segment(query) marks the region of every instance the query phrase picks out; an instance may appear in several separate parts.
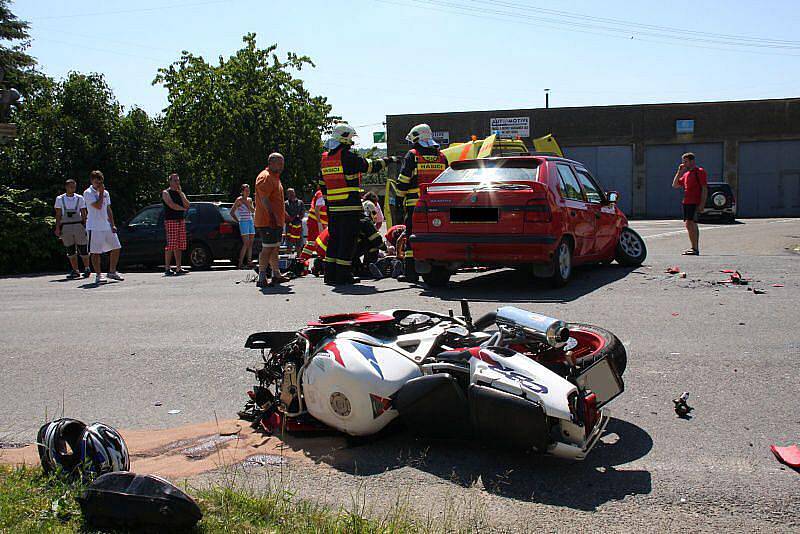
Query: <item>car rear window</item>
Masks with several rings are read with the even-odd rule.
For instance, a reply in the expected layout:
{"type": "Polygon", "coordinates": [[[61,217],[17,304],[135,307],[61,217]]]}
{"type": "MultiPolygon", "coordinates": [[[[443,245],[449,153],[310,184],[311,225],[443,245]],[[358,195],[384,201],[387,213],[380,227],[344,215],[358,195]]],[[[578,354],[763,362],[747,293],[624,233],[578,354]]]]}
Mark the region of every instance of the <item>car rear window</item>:
{"type": "Polygon", "coordinates": [[[230,211],[232,204],[226,205],[218,205],[219,211],[225,222],[234,222],[234,220],[230,213],[230,211]]]}
{"type": "Polygon", "coordinates": [[[439,183],[467,182],[474,183],[485,183],[511,181],[537,181],[538,173],[538,168],[520,167],[515,168],[491,166],[492,167],[486,167],[455,169],[451,168],[446,169],[434,182],[439,183]]]}

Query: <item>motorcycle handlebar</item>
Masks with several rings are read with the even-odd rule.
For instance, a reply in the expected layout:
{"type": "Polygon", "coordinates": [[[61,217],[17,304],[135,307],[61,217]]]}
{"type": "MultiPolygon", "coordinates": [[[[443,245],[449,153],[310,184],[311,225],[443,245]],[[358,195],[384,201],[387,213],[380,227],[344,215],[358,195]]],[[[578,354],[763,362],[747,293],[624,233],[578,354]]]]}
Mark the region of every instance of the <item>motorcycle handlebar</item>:
{"type": "Polygon", "coordinates": [[[477,319],[474,323],[474,330],[481,331],[495,323],[497,312],[489,312],[477,319]]]}

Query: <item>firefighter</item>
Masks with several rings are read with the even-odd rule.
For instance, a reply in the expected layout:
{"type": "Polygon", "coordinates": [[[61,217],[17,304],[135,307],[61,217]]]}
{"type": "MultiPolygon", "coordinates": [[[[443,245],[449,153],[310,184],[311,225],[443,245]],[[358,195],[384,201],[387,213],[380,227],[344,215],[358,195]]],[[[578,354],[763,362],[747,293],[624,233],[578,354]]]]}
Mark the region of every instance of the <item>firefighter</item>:
{"type": "MultiPolygon", "coordinates": [[[[414,147],[404,157],[397,184],[397,197],[403,199],[404,215],[404,220],[406,228],[406,236],[410,238],[412,234],[412,220],[414,209],[418,202],[421,185],[430,183],[447,168],[447,158],[440,152],[438,143],[434,140],[431,128],[426,124],[419,124],[411,129],[406,139],[412,143],[414,147]]],[[[411,239],[409,239],[405,252],[405,274],[397,279],[404,281],[416,283],[419,278],[415,268],[411,239]]]]}
{"type": "Polygon", "coordinates": [[[311,202],[311,206],[308,212],[308,220],[307,224],[308,232],[307,241],[313,244],[317,236],[328,226],[327,210],[322,192],[318,187],[316,192],[311,202]]]}
{"type": "Polygon", "coordinates": [[[334,128],[330,138],[324,143],[325,151],[321,159],[321,170],[319,184],[324,196],[328,211],[330,238],[325,263],[325,283],[329,285],[350,284],[359,282],[352,274],[352,265],[355,254],[360,219],[362,215],[361,192],[361,173],[378,172],[386,167],[390,161],[398,161],[395,157],[376,160],[369,160],[350,151],[357,132],[346,123],[339,123],[334,128]]]}

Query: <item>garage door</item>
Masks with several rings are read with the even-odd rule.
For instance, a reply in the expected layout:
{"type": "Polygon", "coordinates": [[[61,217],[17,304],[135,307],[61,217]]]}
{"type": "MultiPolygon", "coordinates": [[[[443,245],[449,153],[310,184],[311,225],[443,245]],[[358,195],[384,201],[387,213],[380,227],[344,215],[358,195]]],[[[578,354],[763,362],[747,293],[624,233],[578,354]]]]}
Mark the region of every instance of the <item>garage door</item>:
{"type": "Polygon", "coordinates": [[[627,214],[631,214],[633,189],[633,176],[632,147],[627,145],[620,146],[564,147],[563,151],[566,157],[583,163],[606,191],[616,191],[620,193],[619,207],[627,214]]]}
{"type": "Polygon", "coordinates": [[[739,143],[739,188],[737,200],[738,214],[744,217],[767,217],[800,216],[800,140],[796,141],[780,141],[739,143]]]}
{"type": "Polygon", "coordinates": [[[664,218],[682,217],[681,200],[683,191],[672,189],[672,182],[683,153],[692,152],[696,155],[697,164],[705,169],[708,174],[708,181],[721,181],[723,166],[723,143],[699,144],[653,145],[645,147],[646,180],[646,213],[648,217],[664,218]]]}

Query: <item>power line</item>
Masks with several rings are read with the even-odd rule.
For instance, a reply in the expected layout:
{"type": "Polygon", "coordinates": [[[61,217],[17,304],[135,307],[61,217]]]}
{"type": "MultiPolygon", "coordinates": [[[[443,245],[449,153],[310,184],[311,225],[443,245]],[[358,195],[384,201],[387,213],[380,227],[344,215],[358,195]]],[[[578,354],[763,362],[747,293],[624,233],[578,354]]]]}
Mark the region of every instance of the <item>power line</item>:
{"type": "Polygon", "coordinates": [[[800,57],[799,54],[784,53],[779,50],[800,50],[800,46],[767,43],[755,44],[747,42],[734,42],[722,39],[707,39],[700,37],[684,36],[680,37],[652,31],[638,31],[636,35],[630,35],[630,30],[600,25],[534,16],[524,12],[472,7],[445,1],[429,0],[410,0],[403,2],[388,0],[377,0],[378,2],[406,7],[410,4],[425,9],[447,13],[454,13],[484,19],[488,18],[505,22],[509,21],[536,27],[548,27],[578,32],[639,41],[727,51],[800,57]],[[714,43],[720,46],[709,46],[714,43]]]}
{"type": "MultiPolygon", "coordinates": [[[[494,0],[494,4],[517,9],[528,10],[554,15],[560,17],[598,22],[632,28],[641,28],[663,32],[676,33],[724,39],[736,41],[747,41],[796,46],[800,46],[800,41],[773,39],[757,36],[740,35],[716,33],[705,31],[649,24],[612,18],[602,17],[542,7],[525,3],[517,3],[505,1],[494,0]]],[[[485,2],[477,0],[464,0],[468,2],[485,5],[485,2]]]]}
{"type": "Polygon", "coordinates": [[[57,15],[37,17],[32,17],[32,20],[40,20],[61,19],[99,16],[125,14],[145,12],[151,12],[188,7],[194,7],[215,4],[227,3],[231,0],[208,0],[210,1],[173,4],[149,8],[141,8],[122,10],[98,12],[82,13],[63,15],[57,15]]]}

